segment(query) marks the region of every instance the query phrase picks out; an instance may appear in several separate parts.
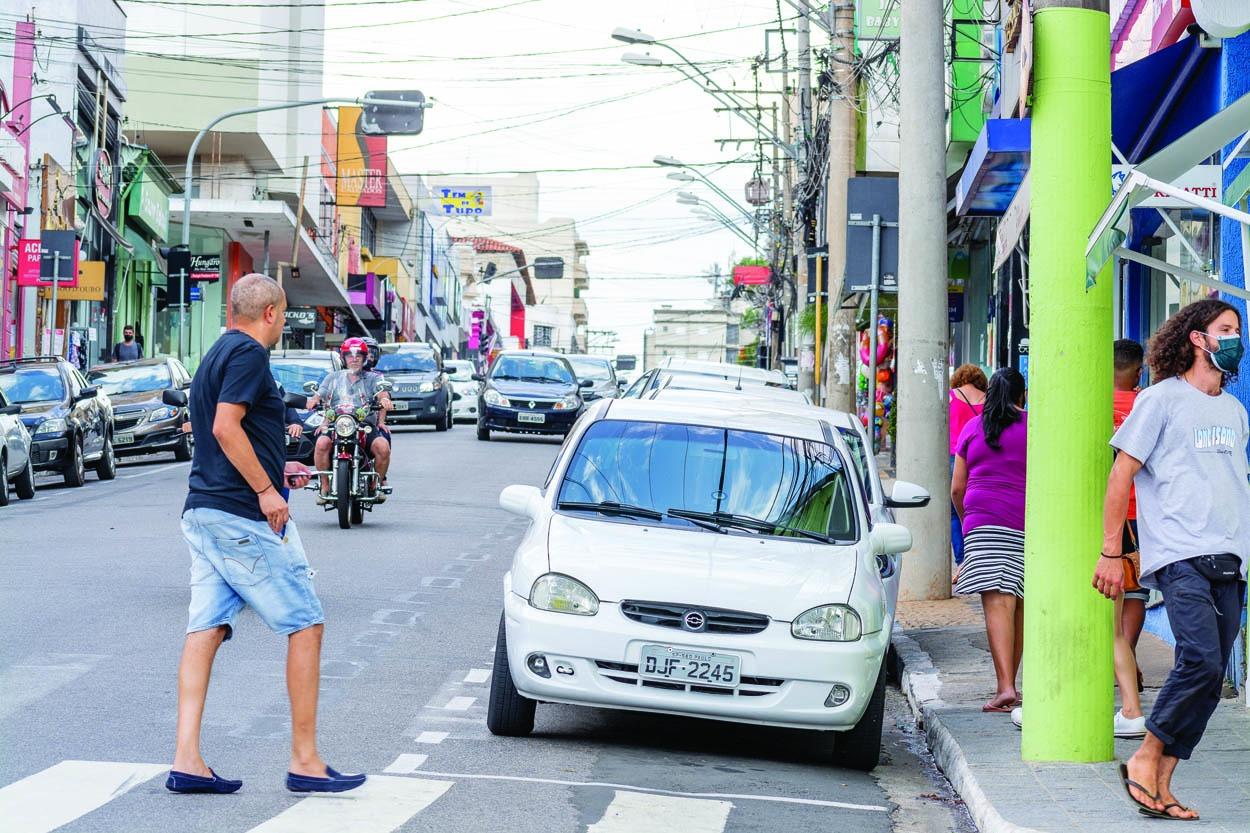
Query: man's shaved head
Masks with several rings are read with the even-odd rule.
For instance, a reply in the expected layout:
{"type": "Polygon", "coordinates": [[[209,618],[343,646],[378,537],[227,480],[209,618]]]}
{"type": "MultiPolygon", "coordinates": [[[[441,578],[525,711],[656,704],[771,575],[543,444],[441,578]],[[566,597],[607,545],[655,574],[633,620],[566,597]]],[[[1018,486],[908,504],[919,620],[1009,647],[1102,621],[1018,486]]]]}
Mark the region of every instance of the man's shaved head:
{"type": "Polygon", "coordinates": [[[230,294],[230,303],[232,316],[242,321],[257,321],[263,316],[266,309],[271,305],[280,310],[284,307],[284,291],[277,282],[262,274],[252,273],[239,278],[234,285],[230,294]]]}

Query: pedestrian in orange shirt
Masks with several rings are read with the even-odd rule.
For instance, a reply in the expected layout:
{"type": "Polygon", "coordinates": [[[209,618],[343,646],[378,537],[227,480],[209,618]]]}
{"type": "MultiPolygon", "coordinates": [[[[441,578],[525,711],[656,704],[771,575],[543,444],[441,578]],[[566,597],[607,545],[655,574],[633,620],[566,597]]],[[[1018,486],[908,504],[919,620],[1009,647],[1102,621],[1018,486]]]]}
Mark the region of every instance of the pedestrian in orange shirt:
{"type": "MultiPolygon", "coordinates": [[[[1142,678],[1136,662],[1135,652],[1144,621],[1149,590],[1134,582],[1132,589],[1127,586],[1115,606],[1115,674],[1121,691],[1122,709],[1115,715],[1114,730],[1117,737],[1141,738],[1145,733],[1145,719],[1138,694],[1142,686],[1142,678]]],[[[1144,362],[1144,349],[1137,341],[1121,338],[1114,343],[1114,373],[1113,418],[1114,429],[1118,430],[1131,411],[1140,387],[1140,378],[1144,362]]],[[[1125,554],[1138,552],[1135,495],[1130,493],[1123,545],[1125,554]]]]}

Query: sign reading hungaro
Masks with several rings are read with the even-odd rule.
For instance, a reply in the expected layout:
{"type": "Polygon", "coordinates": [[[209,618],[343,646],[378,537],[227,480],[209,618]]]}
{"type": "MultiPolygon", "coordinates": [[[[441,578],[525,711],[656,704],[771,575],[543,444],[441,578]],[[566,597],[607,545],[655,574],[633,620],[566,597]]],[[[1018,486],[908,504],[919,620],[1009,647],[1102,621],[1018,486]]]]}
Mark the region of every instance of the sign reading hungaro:
{"type": "Polygon", "coordinates": [[[901,23],[901,2],[897,0],[859,0],[855,8],[855,38],[860,41],[883,40],[896,40],[900,39],[901,23]]]}
{"type": "Polygon", "coordinates": [[[92,192],[96,207],[105,219],[109,219],[111,214],[116,176],[111,157],[106,149],[100,149],[95,152],[91,162],[91,174],[92,192]]]}
{"type": "Polygon", "coordinates": [[[453,185],[437,188],[440,207],[445,216],[461,217],[470,216],[492,216],[492,186],[475,186],[453,185]]]}
{"type": "Polygon", "coordinates": [[[222,258],[221,254],[192,254],[190,258],[189,277],[190,281],[198,281],[213,282],[219,280],[221,276],[222,258]]]}
{"type": "Polygon", "coordinates": [[[387,136],[366,134],[361,123],[363,108],[356,106],[343,106],[338,109],[339,119],[337,137],[337,206],[386,207],[387,136]]]}

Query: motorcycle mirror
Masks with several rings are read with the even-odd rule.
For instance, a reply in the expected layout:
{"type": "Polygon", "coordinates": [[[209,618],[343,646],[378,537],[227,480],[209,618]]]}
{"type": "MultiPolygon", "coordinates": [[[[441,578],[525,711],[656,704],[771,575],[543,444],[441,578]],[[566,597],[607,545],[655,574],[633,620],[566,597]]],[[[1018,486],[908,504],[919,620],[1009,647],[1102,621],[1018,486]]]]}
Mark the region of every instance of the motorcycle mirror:
{"type": "Polygon", "coordinates": [[[315,393],[318,389],[319,385],[315,382],[310,380],[303,383],[302,387],[304,391],[310,394],[315,393]]]}

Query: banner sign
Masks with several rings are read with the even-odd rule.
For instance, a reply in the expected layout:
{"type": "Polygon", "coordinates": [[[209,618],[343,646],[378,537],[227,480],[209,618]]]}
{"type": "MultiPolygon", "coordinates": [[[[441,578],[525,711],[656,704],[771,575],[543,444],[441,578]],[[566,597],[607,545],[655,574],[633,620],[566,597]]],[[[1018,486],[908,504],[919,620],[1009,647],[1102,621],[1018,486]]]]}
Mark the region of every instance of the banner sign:
{"type": "MultiPolygon", "coordinates": [[[[58,301],[105,301],[105,261],[80,261],[78,265],[77,283],[73,286],[61,285],[58,289],[58,301]]],[[[43,298],[51,298],[51,288],[40,288],[39,295],[43,298]]]]}
{"type": "Polygon", "coordinates": [[[364,134],[360,128],[362,107],[340,107],[337,142],[337,206],[386,207],[387,137],[364,134]]]}
{"type": "Polygon", "coordinates": [[[60,288],[76,285],[79,245],[76,233],[72,231],[42,231],[40,240],[26,239],[19,241],[18,286],[51,287],[55,274],[60,288]]]}
{"type": "Polygon", "coordinates": [[[287,309],[285,322],[286,326],[292,330],[315,330],[319,317],[318,310],[314,307],[296,307],[287,309]]]}
{"type": "Polygon", "coordinates": [[[219,280],[221,275],[222,259],[221,254],[191,254],[190,271],[189,277],[191,281],[207,281],[211,282],[219,280]]]}
{"type": "Polygon", "coordinates": [[[771,281],[771,268],[767,266],[735,266],[733,270],[733,281],[735,285],[741,286],[745,285],[749,286],[768,285],[771,281]]]}
{"type": "Polygon", "coordinates": [[[455,185],[436,188],[443,216],[469,217],[492,216],[492,186],[470,186],[455,185]]]}
{"type": "MultiPolygon", "coordinates": [[[[1196,165],[1184,174],[1172,181],[1173,185],[1195,195],[1218,202],[1222,200],[1222,167],[1218,164],[1196,165]]],[[[1191,204],[1156,191],[1154,195],[1134,205],[1135,208],[1193,208],[1191,204]]],[[[1113,165],[1112,180],[1113,192],[1118,191],[1130,172],[1131,167],[1122,165],[1113,165]]]]}

